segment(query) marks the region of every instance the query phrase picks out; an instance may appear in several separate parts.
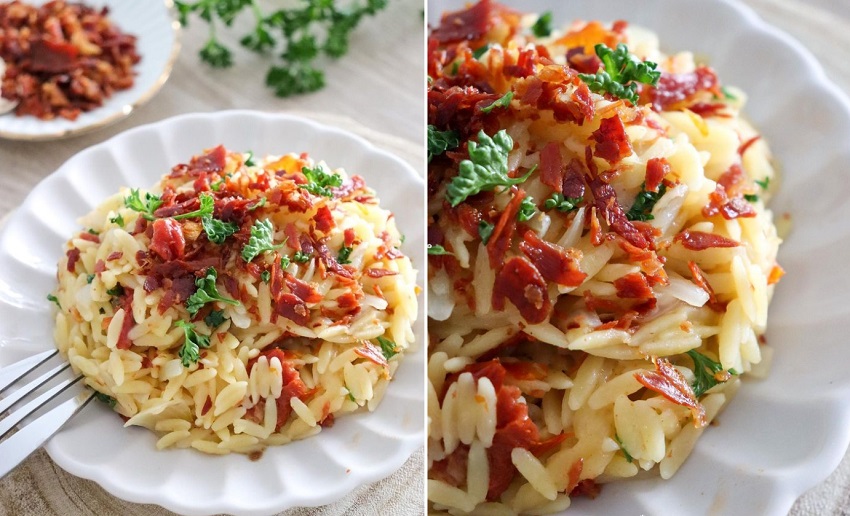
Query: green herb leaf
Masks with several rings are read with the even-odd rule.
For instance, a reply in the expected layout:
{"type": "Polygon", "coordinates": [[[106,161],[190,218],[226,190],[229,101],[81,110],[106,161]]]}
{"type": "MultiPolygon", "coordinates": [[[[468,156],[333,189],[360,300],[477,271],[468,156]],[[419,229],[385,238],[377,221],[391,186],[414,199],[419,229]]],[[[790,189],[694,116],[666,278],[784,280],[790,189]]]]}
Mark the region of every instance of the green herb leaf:
{"type": "Polygon", "coordinates": [[[52,294],[48,294],[46,297],[47,300],[56,304],[56,305],[61,311],[61,305],[58,300],[56,296],[52,294]]]}
{"type": "Polygon", "coordinates": [[[764,190],[768,190],[769,188],[770,181],[770,177],[768,176],[761,180],[755,180],[754,182],[764,190]]]}
{"type": "Polygon", "coordinates": [[[506,108],[510,106],[510,102],[513,96],[513,92],[511,90],[488,106],[480,109],[481,113],[490,113],[493,109],[497,107],[501,107],[506,108]]]}
{"type": "Polygon", "coordinates": [[[97,236],[100,233],[92,228],[88,228],[87,231],[89,234],[97,236]]]}
{"type": "Polygon", "coordinates": [[[394,356],[398,353],[396,344],[391,340],[387,339],[383,337],[376,337],[380,345],[382,353],[388,361],[394,356]]]}
{"type": "Polygon", "coordinates": [[[448,251],[441,245],[434,245],[428,244],[427,249],[427,253],[430,255],[449,255],[453,256],[453,253],[448,251]]]}
{"type": "Polygon", "coordinates": [[[194,324],[181,320],[177,320],[174,324],[184,330],[184,342],[178,354],[184,367],[189,367],[199,360],[200,348],[209,348],[210,344],[210,337],[196,333],[194,324]]]}
{"type": "Polygon", "coordinates": [[[222,324],[222,323],[227,320],[224,315],[224,310],[212,310],[205,318],[204,316],[204,321],[208,327],[212,329],[216,328],[222,324]]]}
{"type": "Polygon", "coordinates": [[[553,193],[544,203],[544,209],[549,210],[555,209],[560,212],[566,213],[578,208],[579,203],[583,202],[583,197],[564,197],[564,195],[560,193],[553,193]]]}
{"type": "Polygon", "coordinates": [[[754,203],[758,201],[759,200],[759,196],[755,194],[744,194],[743,197],[749,202],[754,203]]]}
{"type": "Polygon", "coordinates": [[[249,207],[248,206],[248,211],[253,211],[266,205],[267,201],[267,198],[263,197],[261,197],[259,201],[249,207]]]}
{"type": "Polygon", "coordinates": [[[495,226],[481,219],[478,226],[478,232],[482,240],[485,245],[487,244],[491,236],[495,226]]]}
{"type": "Polygon", "coordinates": [[[626,462],[631,463],[635,460],[634,459],[629,453],[624,446],[622,442],[622,441],[616,433],[615,435],[615,439],[624,455],[624,458],[628,461],[626,462]]]}
{"type": "Polygon", "coordinates": [[[290,265],[290,258],[287,256],[281,256],[280,261],[280,265],[281,269],[287,269],[290,265]]]}
{"type": "Polygon", "coordinates": [[[87,275],[87,283],[90,284],[91,284],[94,279],[97,276],[94,274],[91,274],[87,275]]]}
{"type": "Polygon", "coordinates": [[[115,224],[123,228],[125,223],[123,218],[121,214],[117,214],[116,216],[109,219],[110,222],[115,224]]]}
{"type": "Polygon", "coordinates": [[[536,214],[537,210],[536,204],[531,196],[527,196],[522,199],[517,215],[517,220],[521,222],[526,222],[530,220],[536,214]]]}
{"type": "Polygon", "coordinates": [[[325,75],[320,71],[311,67],[301,65],[292,67],[272,67],[269,71],[266,77],[266,85],[273,89],[276,95],[280,97],[287,97],[298,94],[302,94],[312,92],[321,89],[325,86],[325,75]]]}
{"type": "Polygon", "coordinates": [[[231,51],[217,40],[212,38],[210,38],[201,50],[199,54],[202,60],[206,62],[213,67],[218,68],[227,68],[233,65],[232,55],[231,51]]]}
{"type": "Polygon", "coordinates": [[[340,264],[350,264],[351,262],[349,258],[352,251],[353,251],[353,247],[343,246],[340,250],[336,261],[340,264]]]}
{"type": "Polygon", "coordinates": [[[195,316],[200,309],[207,303],[218,301],[234,305],[239,305],[238,301],[221,296],[218,291],[216,286],[217,272],[213,266],[207,269],[205,277],[195,279],[195,285],[199,288],[186,301],[186,306],[187,310],[191,316],[195,316]]]}
{"type": "Polygon", "coordinates": [[[351,391],[351,390],[346,387],[346,388],[348,391],[347,396],[349,400],[356,403],[356,400],[351,391]]]}
{"type": "Polygon", "coordinates": [[[725,87],[721,87],[721,90],[725,99],[734,101],[738,98],[734,95],[724,86],[725,87]]]}
{"type": "Polygon", "coordinates": [[[312,253],[305,253],[301,251],[296,251],[293,256],[293,260],[298,263],[305,263],[309,262],[312,258],[312,253]]]}
{"type": "Polygon", "coordinates": [[[200,205],[199,209],[194,211],[172,216],[173,220],[177,220],[191,218],[211,216],[214,210],[214,199],[211,194],[201,193],[199,197],[200,205]]]}
{"type": "Polygon", "coordinates": [[[259,255],[267,251],[272,251],[283,247],[284,243],[274,245],[273,238],[273,227],[270,219],[264,219],[255,221],[250,231],[251,235],[247,244],[243,247],[241,255],[245,262],[249,262],[259,255]]]}
{"type": "Polygon", "coordinates": [[[657,69],[657,64],[649,61],[643,62],[635,56],[629,53],[628,48],[625,44],[619,43],[615,50],[601,43],[595,46],[595,52],[602,61],[605,70],[600,70],[595,74],[579,74],[580,79],[585,82],[592,91],[598,93],[608,93],[616,97],[629,101],[634,105],[638,103],[637,82],[655,86],[661,74],[657,69]]]}
{"type": "Polygon", "coordinates": [[[720,383],[724,383],[733,375],[739,374],[734,369],[724,370],[721,364],[694,350],[690,350],[686,352],[691,358],[694,364],[694,369],[695,379],[692,387],[696,398],[700,397],[708,390],[720,383]]]}
{"type": "Polygon", "coordinates": [[[131,189],[131,194],[124,199],[125,207],[141,213],[144,218],[148,220],[154,220],[153,212],[161,206],[163,202],[161,198],[148,192],[147,192],[142,200],[139,189],[131,189]]]}
{"type": "Polygon", "coordinates": [[[114,409],[116,405],[116,399],[110,396],[100,392],[95,391],[94,395],[97,400],[110,406],[109,407],[114,409]]]}
{"type": "Polygon", "coordinates": [[[319,164],[313,168],[303,167],[302,172],[309,182],[304,185],[298,185],[299,187],[308,191],[313,194],[333,198],[333,193],[330,187],[338,187],[342,185],[342,178],[339,174],[326,172],[323,166],[319,164]]]}
{"type": "Polygon", "coordinates": [[[271,275],[270,271],[266,270],[265,270],[261,272],[261,278],[264,283],[268,284],[270,280],[271,276],[271,275]]]}
{"type": "Polygon", "coordinates": [[[239,227],[237,224],[216,219],[209,215],[208,215],[201,218],[202,226],[210,242],[220,245],[223,244],[226,238],[238,231],[239,227]]]}
{"type": "Polygon", "coordinates": [[[641,190],[637,195],[634,203],[626,215],[628,220],[633,221],[647,221],[655,218],[651,213],[652,209],[659,199],[663,196],[666,191],[666,186],[662,182],[657,192],[648,192],[643,184],[641,190]]]}
{"type": "Polygon", "coordinates": [[[488,43],[483,46],[478,48],[479,49],[474,50],[472,54],[475,59],[480,60],[480,59],[491,47],[492,46],[488,43]]]}
{"type": "Polygon", "coordinates": [[[459,144],[458,133],[452,130],[444,131],[438,131],[435,126],[429,124],[427,129],[428,145],[428,162],[430,163],[433,157],[443,154],[447,150],[457,148],[459,144]]]}
{"type": "Polygon", "coordinates": [[[522,183],[530,176],[534,169],[530,170],[523,177],[513,178],[508,177],[508,167],[507,163],[508,153],[513,149],[513,141],[504,129],[497,132],[491,139],[483,130],[479,132],[478,142],[470,141],[468,145],[469,159],[461,161],[459,165],[458,175],[453,178],[447,188],[446,198],[452,207],[457,206],[467,198],[480,192],[492,190],[497,186],[509,186],[522,183]]]}
{"type": "Polygon", "coordinates": [[[531,28],[533,34],[539,38],[547,37],[551,34],[552,28],[552,14],[550,11],[546,11],[539,16],[537,20],[531,28]]]}
{"type": "Polygon", "coordinates": [[[256,164],[253,160],[254,156],[253,152],[249,150],[248,152],[247,150],[248,158],[244,161],[244,165],[249,167],[256,166],[256,164]]]}
{"type": "Polygon", "coordinates": [[[119,284],[116,285],[116,286],[111,289],[107,289],[106,293],[114,297],[119,297],[123,296],[125,292],[123,286],[119,284]]]}

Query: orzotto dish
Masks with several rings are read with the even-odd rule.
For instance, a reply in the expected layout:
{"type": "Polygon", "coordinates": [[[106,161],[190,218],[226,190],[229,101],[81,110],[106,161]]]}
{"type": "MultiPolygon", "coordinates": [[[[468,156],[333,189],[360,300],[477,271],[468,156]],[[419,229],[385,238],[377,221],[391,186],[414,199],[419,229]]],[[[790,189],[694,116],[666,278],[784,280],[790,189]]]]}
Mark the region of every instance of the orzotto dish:
{"type": "Polygon", "coordinates": [[[91,387],[131,425],[143,426],[159,434],[158,447],[191,447],[207,453],[257,453],[267,446],[310,436],[333,424],[336,415],[377,407],[407,347],[412,343],[417,308],[415,274],[409,259],[398,250],[400,236],[391,213],[381,208],[375,195],[362,178],[294,154],[260,159],[219,146],[176,166],[149,191],[123,189],[80,220],[84,229],[70,240],[59,264],[55,339],[60,350],[91,387]]]}
{"type": "Polygon", "coordinates": [[[765,202],[776,183],[768,145],[740,115],[745,99],[743,92],[722,86],[714,71],[686,53],[663,55],[653,34],[624,22],[577,21],[562,30],[552,30],[549,16],[525,15],[484,0],[463,11],[445,14],[429,37],[429,438],[428,498],[432,509],[459,513],[549,513],[566,509],[575,495],[597,496],[601,484],[647,472],[669,479],[688,456],[698,438],[739,387],[741,375],[764,375],[771,351],[761,341],[773,286],[784,273],[775,260],[780,240],[765,202]]]}

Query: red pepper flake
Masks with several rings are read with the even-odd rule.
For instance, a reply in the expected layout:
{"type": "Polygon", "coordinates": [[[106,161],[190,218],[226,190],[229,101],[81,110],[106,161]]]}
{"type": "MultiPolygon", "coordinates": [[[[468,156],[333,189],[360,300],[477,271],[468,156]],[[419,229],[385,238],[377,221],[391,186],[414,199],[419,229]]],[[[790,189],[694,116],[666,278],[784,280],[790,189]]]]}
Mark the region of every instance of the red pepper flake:
{"type": "Polygon", "coordinates": [[[653,359],[656,369],[655,371],[641,371],[634,373],[636,379],[647,388],[660,394],[673,403],[689,408],[693,416],[695,427],[704,427],[707,423],[704,407],[697,400],[691,387],[681,373],[666,359],[657,357],[653,359]]]}
{"type": "Polygon", "coordinates": [[[699,251],[711,248],[730,248],[740,246],[739,242],[727,238],[720,235],[698,231],[685,230],[674,236],[674,242],[679,242],[687,249],[695,251],[699,251]]]}
{"type": "Polygon", "coordinates": [[[212,407],[212,400],[210,396],[207,396],[204,404],[202,408],[201,415],[204,416],[212,407]]]}

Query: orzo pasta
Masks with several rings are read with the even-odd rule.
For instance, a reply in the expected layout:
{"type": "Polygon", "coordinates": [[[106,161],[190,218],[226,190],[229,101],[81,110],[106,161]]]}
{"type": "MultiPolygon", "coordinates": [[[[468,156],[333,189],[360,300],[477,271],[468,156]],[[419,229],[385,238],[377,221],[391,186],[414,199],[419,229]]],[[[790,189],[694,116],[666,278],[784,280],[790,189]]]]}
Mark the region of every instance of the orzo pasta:
{"type": "Polygon", "coordinates": [[[577,21],[562,30],[552,29],[544,16],[522,14],[485,0],[444,17],[429,37],[429,282],[429,469],[428,494],[431,511],[458,514],[541,514],[566,510],[573,496],[598,494],[601,484],[648,471],[667,479],[677,471],[704,430],[739,387],[741,376],[763,374],[771,352],[762,338],[773,287],[783,273],[775,259],[780,241],[765,202],[776,184],[768,146],[740,115],[745,97],[739,90],[722,87],[714,71],[687,53],[662,55],[655,34],[622,22],[577,21]]]}
{"type": "Polygon", "coordinates": [[[207,453],[253,452],[318,433],[339,415],[377,406],[403,355],[413,341],[412,324],[416,317],[415,271],[400,250],[401,237],[391,213],[381,208],[375,194],[360,177],[295,154],[260,159],[219,146],[176,166],[149,191],[123,189],[80,220],[84,229],[67,243],[65,257],[59,262],[55,338],[60,350],[91,386],[131,425],[143,426],[159,434],[158,447],[192,447],[207,453]]]}

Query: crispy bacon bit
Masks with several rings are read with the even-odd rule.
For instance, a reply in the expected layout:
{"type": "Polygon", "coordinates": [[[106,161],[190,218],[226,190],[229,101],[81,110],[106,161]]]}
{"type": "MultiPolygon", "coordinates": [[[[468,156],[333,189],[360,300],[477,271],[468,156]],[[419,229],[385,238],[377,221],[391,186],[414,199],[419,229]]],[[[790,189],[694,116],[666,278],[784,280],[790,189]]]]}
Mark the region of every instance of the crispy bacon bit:
{"type": "Polygon", "coordinates": [[[523,240],[519,245],[520,249],[531,261],[540,273],[546,280],[566,286],[575,287],[579,286],[587,276],[580,268],[579,262],[581,258],[581,252],[571,248],[567,249],[540,239],[532,230],[524,232],[523,240]]]}
{"type": "Polygon", "coordinates": [[[68,259],[67,264],[67,268],[68,272],[73,273],[75,272],[77,262],[79,261],[81,253],[79,249],[75,247],[76,248],[69,249],[66,253],[68,259]]]}
{"type": "Polygon", "coordinates": [[[429,477],[440,480],[452,486],[462,486],[466,481],[469,446],[461,444],[450,454],[440,461],[435,461],[432,465],[429,471],[429,477]]]}
{"type": "Polygon", "coordinates": [[[96,274],[100,274],[106,270],[106,264],[104,260],[100,259],[98,260],[97,260],[95,264],[94,271],[96,274]]]}
{"type": "Polygon", "coordinates": [[[132,346],[132,342],[128,335],[135,324],[134,315],[132,306],[133,302],[133,289],[125,287],[124,294],[120,299],[120,306],[124,309],[125,314],[116,345],[116,349],[128,349],[132,346]]]}
{"type": "Polygon", "coordinates": [[[431,32],[431,37],[440,43],[447,43],[478,40],[484,36],[492,25],[492,18],[496,5],[489,0],[482,0],[464,10],[446,13],[442,15],[440,25],[431,32]]]}
{"type": "Polygon", "coordinates": [[[567,476],[568,480],[565,492],[569,493],[572,497],[572,491],[576,488],[579,483],[581,473],[583,469],[583,461],[584,459],[580,457],[579,459],[574,462],[570,468],[567,476]]]}
{"type": "Polygon", "coordinates": [[[585,193],[585,183],[583,178],[585,170],[580,160],[573,158],[568,165],[562,181],[561,191],[566,198],[582,198],[585,193]]]}
{"type": "Polygon", "coordinates": [[[524,190],[514,190],[513,195],[511,199],[495,225],[493,231],[487,244],[487,249],[490,267],[496,269],[502,264],[505,254],[510,246],[516,227],[516,217],[521,205],[522,201],[527,195],[524,190]]]}
{"type": "Polygon", "coordinates": [[[350,179],[346,180],[340,187],[332,188],[331,190],[335,199],[345,199],[351,196],[354,192],[358,192],[364,190],[366,185],[364,179],[358,175],[353,175],[350,179]]]}
{"type": "Polygon", "coordinates": [[[274,313],[290,320],[301,326],[305,326],[309,320],[309,311],[303,300],[293,294],[287,293],[282,293],[274,304],[274,313]]]}
{"type": "Polygon", "coordinates": [[[350,247],[354,244],[356,236],[353,228],[348,228],[344,230],[344,246],[350,247]]]}
{"type": "Polygon", "coordinates": [[[737,247],[740,243],[720,235],[698,231],[685,230],[674,236],[674,242],[679,242],[687,249],[695,251],[699,251],[711,248],[724,248],[737,247]]]}
{"type": "Polygon", "coordinates": [[[754,217],[756,213],[754,207],[744,199],[743,194],[746,187],[746,177],[740,165],[734,164],[718,178],[717,187],[709,196],[709,203],[702,210],[703,216],[710,217],[719,213],[726,219],[730,220],[740,217],[754,217]]]}
{"type": "Polygon", "coordinates": [[[119,251],[114,251],[108,255],[106,261],[114,261],[119,259],[123,257],[123,252],[119,251]]]}
{"type": "Polygon", "coordinates": [[[556,192],[561,193],[563,185],[565,168],[564,168],[560,151],[560,144],[557,142],[548,142],[540,152],[540,181],[544,184],[550,187],[556,192]]]}
{"type": "Polygon", "coordinates": [[[771,269],[767,279],[767,284],[772,285],[778,283],[785,274],[785,270],[779,265],[775,264],[771,269]]]}
{"type": "Polygon", "coordinates": [[[99,243],[100,239],[98,235],[87,232],[81,232],[78,237],[78,238],[95,243],[99,243]]]}
{"type": "Polygon", "coordinates": [[[652,158],[647,161],[646,170],[645,189],[649,192],[657,192],[663,178],[670,173],[671,169],[670,165],[666,158],[662,157],[658,158],[652,158]]]}
{"type": "Polygon", "coordinates": [[[302,246],[300,236],[297,228],[294,223],[287,223],[284,228],[284,232],[286,236],[287,244],[291,247],[296,251],[302,251],[302,246]]]}
{"type": "Polygon", "coordinates": [[[365,274],[370,277],[375,278],[381,278],[381,277],[397,275],[398,273],[394,271],[387,269],[373,268],[369,268],[365,270],[365,274]]]}
{"type": "Polygon", "coordinates": [[[193,172],[203,172],[218,173],[224,170],[226,162],[226,149],[220,144],[205,155],[193,157],[190,163],[190,167],[193,172]]]}
{"type": "Polygon", "coordinates": [[[312,218],[315,222],[317,230],[325,234],[329,233],[331,229],[333,229],[335,225],[332,212],[330,210],[327,206],[323,205],[318,209],[316,215],[312,218]]]}
{"type": "Polygon", "coordinates": [[[674,74],[662,72],[660,79],[655,87],[641,85],[640,103],[652,103],[652,109],[659,112],[685,106],[690,98],[700,91],[706,91],[716,95],[721,95],[719,82],[715,73],[711,68],[704,66],[698,66],[694,72],[679,74],[674,74]]]}
{"type": "Polygon", "coordinates": [[[699,102],[690,105],[687,109],[696,114],[704,118],[715,116],[727,117],[730,115],[723,113],[727,105],[723,103],[709,103],[699,102]]]}
{"type": "MultiPolygon", "coordinates": [[[[603,181],[599,175],[592,172],[595,167],[591,167],[591,174],[588,178],[588,183],[595,199],[595,203],[598,213],[602,214],[608,224],[610,229],[624,238],[633,245],[639,248],[645,249],[650,247],[650,243],[626,216],[617,198],[614,188],[603,181]]],[[[588,162],[590,168],[590,149],[587,147],[588,162]]]]}
{"type": "Polygon", "coordinates": [[[380,348],[368,341],[361,341],[361,346],[354,349],[355,354],[361,357],[369,360],[376,364],[384,367],[388,367],[388,363],[380,348]]]}
{"type": "Polygon", "coordinates": [[[595,151],[595,155],[605,160],[611,164],[616,164],[624,158],[632,154],[632,148],[623,123],[623,122],[617,114],[601,120],[600,127],[592,133],[590,138],[596,142],[595,151]]]}
{"type": "Polygon", "coordinates": [[[683,376],[667,359],[654,357],[655,371],[641,371],[634,373],[636,379],[647,388],[660,394],[673,403],[689,408],[693,417],[695,427],[704,427],[707,423],[704,407],[697,400],[691,387],[683,376]]]}
{"type": "Polygon", "coordinates": [[[709,302],[706,304],[713,310],[719,312],[725,312],[725,303],[718,302],[715,292],[705,277],[704,273],[699,267],[697,263],[689,260],[688,265],[692,273],[694,283],[708,293],[709,297],[709,302]]]}
{"type": "Polygon", "coordinates": [[[202,408],[201,415],[204,416],[212,407],[212,400],[210,396],[207,396],[204,404],[202,408]]]}
{"type": "Polygon", "coordinates": [[[169,218],[155,220],[152,224],[153,232],[149,249],[164,261],[168,262],[183,258],[185,250],[185,240],[183,234],[181,225],[173,219],[169,218]]]}
{"type": "Polygon", "coordinates": [[[322,296],[313,286],[306,282],[297,278],[292,275],[287,273],[285,277],[285,283],[292,293],[307,303],[317,303],[322,300],[322,296]]]}
{"type": "Polygon", "coordinates": [[[352,269],[338,263],[336,259],[331,255],[329,250],[324,243],[318,242],[314,243],[314,247],[326,269],[330,272],[341,278],[352,280],[353,276],[352,269]]]}
{"type": "MultiPolygon", "coordinates": [[[[283,387],[281,391],[281,395],[276,399],[277,409],[277,419],[275,431],[279,431],[281,427],[285,425],[291,413],[290,399],[294,397],[304,401],[311,393],[301,379],[300,375],[285,351],[277,348],[261,351],[260,355],[264,355],[270,360],[274,357],[278,358],[282,367],[281,371],[283,387]]],[[[248,368],[249,375],[256,360],[256,359],[252,362],[249,361],[248,368]]]]}
{"type": "Polygon", "coordinates": [[[536,267],[527,259],[523,257],[512,257],[506,261],[497,274],[494,286],[492,303],[495,310],[504,310],[506,296],[516,307],[524,319],[530,324],[537,324],[546,320],[552,308],[548,293],[546,281],[536,267]]]}
{"type": "Polygon", "coordinates": [[[640,273],[630,273],[615,280],[613,284],[617,291],[617,297],[629,299],[651,299],[655,297],[652,289],[649,285],[645,276],[640,273]]]}

